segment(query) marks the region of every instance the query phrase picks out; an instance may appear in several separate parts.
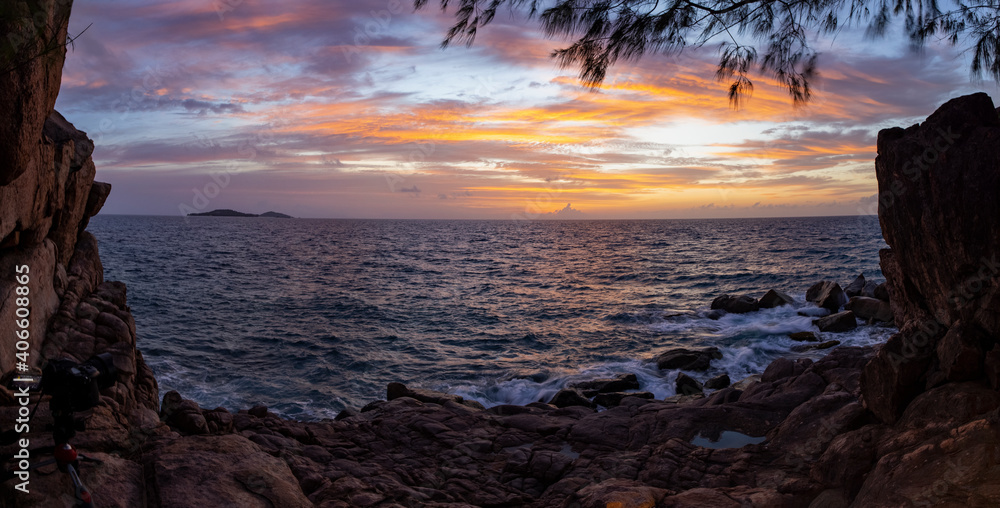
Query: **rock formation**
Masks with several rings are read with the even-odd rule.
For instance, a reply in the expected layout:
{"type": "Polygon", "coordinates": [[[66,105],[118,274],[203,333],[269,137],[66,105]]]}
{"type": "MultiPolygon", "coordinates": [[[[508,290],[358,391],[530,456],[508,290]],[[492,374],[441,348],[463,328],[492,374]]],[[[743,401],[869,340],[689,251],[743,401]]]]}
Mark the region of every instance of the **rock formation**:
{"type": "Polygon", "coordinates": [[[1000,236],[996,233],[1000,212],[1000,119],[988,95],[980,93],[951,100],[942,106],[922,124],[880,131],[875,171],[879,182],[879,219],[888,248],[879,253],[891,296],[890,305],[900,332],[889,340],[866,370],[863,394],[866,406],[884,422],[896,422],[911,401],[922,392],[947,382],[985,378],[986,353],[994,349],[1000,334],[1000,287],[997,283],[1000,272],[1000,236]]]}
{"type": "Polygon", "coordinates": [[[711,310],[723,310],[732,313],[744,313],[753,312],[759,310],[760,306],[758,301],[749,295],[733,295],[725,294],[714,299],[711,304],[711,310]]]}
{"type": "MultiPolygon", "coordinates": [[[[783,358],[772,362],[760,376],[709,393],[658,400],[635,390],[637,380],[627,375],[567,389],[561,397],[576,404],[481,407],[460,397],[391,384],[386,399],[340,415],[335,421],[301,422],[285,420],[261,407],[238,411],[202,408],[174,391],[164,395],[161,407],[155,379],[136,348],[137,334],[123,284],[104,281],[95,237],[85,231],[88,219],[100,209],[111,187],[93,181],[92,142],[52,110],[63,52],[55,51],[59,66],[47,60],[31,62],[0,81],[0,153],[14,164],[0,173],[0,328],[9,337],[15,304],[10,274],[22,263],[31,267],[30,363],[66,356],[81,361],[97,353],[110,352],[120,375],[94,408],[81,414],[87,426],[72,440],[80,450],[104,462],[82,465],[81,475],[101,507],[238,506],[242,507],[467,506],[871,507],[1000,505],[1000,351],[995,344],[1000,320],[996,272],[1000,124],[989,98],[981,94],[950,101],[920,126],[882,131],[876,167],[883,199],[879,217],[890,249],[881,253],[898,334],[880,349],[839,347],[818,361],[783,358]],[[715,442],[726,431],[767,440],[737,448],[705,448],[691,443],[697,435],[715,442]],[[611,409],[596,411],[581,390],[594,390],[611,409]]],[[[0,484],[0,507],[69,507],[70,483],[65,475],[34,472],[28,494],[14,490],[12,481],[0,484]]],[[[703,370],[721,356],[717,349],[667,351],[656,360],[661,368],[703,370]]],[[[44,400],[24,436],[36,447],[53,444],[44,426],[53,420],[44,400]]],[[[69,2],[51,0],[47,22],[63,42],[69,2]]],[[[817,298],[835,312],[847,297],[831,282],[818,289],[817,298]]],[[[10,391],[0,388],[0,421],[13,422],[19,410],[10,391]]],[[[9,347],[0,352],[0,368],[12,373],[16,362],[9,347]]],[[[0,446],[0,454],[11,458],[17,445],[0,446]]],[[[17,25],[5,18],[0,29],[17,25]]]]}
{"type": "Polygon", "coordinates": [[[838,283],[827,281],[822,281],[809,288],[806,294],[806,300],[815,303],[819,306],[835,312],[846,303],[848,302],[848,298],[838,283]]]}
{"type": "Polygon", "coordinates": [[[794,299],[785,293],[777,290],[771,289],[759,300],[759,308],[771,308],[794,303],[794,299]]]}

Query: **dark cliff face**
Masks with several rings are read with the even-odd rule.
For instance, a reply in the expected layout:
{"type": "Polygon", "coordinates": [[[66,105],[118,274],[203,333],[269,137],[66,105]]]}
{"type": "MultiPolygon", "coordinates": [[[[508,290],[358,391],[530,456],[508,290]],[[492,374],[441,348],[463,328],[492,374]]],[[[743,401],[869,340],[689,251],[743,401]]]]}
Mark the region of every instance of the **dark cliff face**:
{"type": "Polygon", "coordinates": [[[1000,237],[997,233],[1000,211],[1000,119],[991,99],[983,92],[950,100],[922,123],[905,129],[893,128],[879,132],[876,171],[879,184],[879,217],[886,243],[892,248],[881,251],[881,262],[892,296],[893,313],[901,332],[891,339],[865,371],[862,391],[866,406],[883,421],[893,423],[917,394],[948,381],[970,381],[991,378],[996,389],[996,364],[985,360],[1000,336],[1000,237]]]}
{"type": "MultiPolygon", "coordinates": [[[[0,351],[0,372],[9,375],[24,358],[16,358],[16,352],[27,353],[26,365],[38,369],[47,359],[68,358],[80,362],[98,353],[111,353],[120,374],[119,381],[102,394],[116,410],[119,421],[130,417],[141,408],[150,411],[159,406],[155,379],[135,347],[135,323],[125,302],[124,284],[105,281],[96,239],[85,230],[91,217],[100,211],[112,187],[108,184],[94,181],[93,142],[52,108],[59,90],[71,0],[11,0],[0,9],[0,33],[6,34],[7,51],[0,53],[5,72],[0,72],[0,263],[0,336],[4,337],[0,351]],[[27,350],[15,350],[13,336],[24,329],[16,324],[17,311],[29,310],[27,350]],[[18,273],[27,276],[25,285],[14,278],[18,273]],[[27,294],[17,292],[22,285],[28,290],[27,294]]],[[[0,406],[12,403],[11,391],[0,386],[0,406]]]]}
{"type": "Polygon", "coordinates": [[[45,151],[40,134],[43,126],[54,106],[59,90],[66,47],[67,28],[72,4],[72,0],[4,0],[0,15],[0,32],[3,36],[3,45],[0,49],[0,162],[0,185],[6,185],[36,165],[38,157],[45,151]]]}

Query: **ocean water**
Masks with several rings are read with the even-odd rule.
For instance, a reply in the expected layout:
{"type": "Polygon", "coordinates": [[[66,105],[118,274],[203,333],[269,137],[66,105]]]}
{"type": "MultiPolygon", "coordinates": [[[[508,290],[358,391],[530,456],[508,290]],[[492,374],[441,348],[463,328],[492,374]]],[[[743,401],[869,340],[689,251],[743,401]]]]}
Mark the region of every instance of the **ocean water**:
{"type": "MultiPolygon", "coordinates": [[[[388,382],[458,393],[490,405],[546,400],[569,382],[630,372],[637,374],[644,389],[662,397],[673,395],[676,371],[659,371],[650,360],[669,347],[719,346],[725,355],[708,372],[695,374],[701,381],[725,371],[734,381],[761,372],[771,360],[784,355],[817,357],[823,353],[791,353],[788,332],[815,330],[810,319],[796,313],[810,284],[826,279],[848,284],[860,273],[881,282],[877,251],[885,246],[876,217],[631,221],[482,221],[348,220],[126,216],[98,216],[88,228],[98,237],[106,279],[125,281],[138,332],[138,344],[157,376],[162,393],[173,388],[205,407],[245,408],[262,403],[281,415],[307,420],[333,417],[345,407],[358,408],[383,396],[388,382]],[[782,289],[798,299],[797,305],[711,320],[704,317],[712,299],[722,293],[747,293],[759,298],[769,288],[782,289]]],[[[851,333],[826,334],[848,346],[883,342],[894,329],[864,325],[851,333]]]]}

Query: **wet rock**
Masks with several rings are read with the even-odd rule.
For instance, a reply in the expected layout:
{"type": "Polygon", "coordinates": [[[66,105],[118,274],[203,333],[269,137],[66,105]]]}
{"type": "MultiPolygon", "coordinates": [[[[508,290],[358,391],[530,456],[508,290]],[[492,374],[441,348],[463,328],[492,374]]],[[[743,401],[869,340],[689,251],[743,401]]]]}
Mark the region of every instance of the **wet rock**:
{"type": "Polygon", "coordinates": [[[730,377],[726,374],[722,374],[712,378],[705,382],[704,387],[710,389],[717,390],[729,387],[731,383],[730,377]]]}
{"type": "Polygon", "coordinates": [[[706,317],[712,320],[719,320],[728,313],[725,310],[719,309],[714,309],[706,313],[706,317]]]}
{"type": "Polygon", "coordinates": [[[699,382],[693,378],[682,372],[679,372],[675,380],[676,393],[682,395],[691,395],[699,393],[703,393],[704,386],[699,382]]]}
{"type": "Polygon", "coordinates": [[[674,348],[663,353],[655,359],[659,369],[663,370],[670,369],[675,369],[695,371],[703,371],[709,369],[712,359],[722,359],[721,351],[716,347],[707,347],[709,348],[698,349],[674,348]]]}
{"type": "Polygon", "coordinates": [[[827,316],[813,321],[813,324],[817,326],[821,332],[845,332],[857,328],[857,320],[854,312],[849,310],[827,316]]]}
{"type": "Polygon", "coordinates": [[[794,303],[794,299],[785,293],[771,288],[760,300],[759,303],[759,308],[774,308],[779,306],[792,304],[794,303]]]}
{"type": "Polygon", "coordinates": [[[803,352],[815,350],[819,350],[828,349],[837,346],[841,344],[841,342],[837,340],[829,340],[816,344],[806,344],[793,346],[791,349],[794,352],[803,352]]]}
{"type": "Polygon", "coordinates": [[[863,272],[850,284],[843,288],[843,290],[847,297],[849,298],[862,295],[867,282],[865,278],[863,272]]]}
{"type": "Polygon", "coordinates": [[[358,416],[361,414],[360,412],[351,408],[345,408],[337,414],[334,420],[339,421],[344,419],[353,417],[358,416]]]}
{"type": "Polygon", "coordinates": [[[360,412],[363,413],[376,410],[388,404],[388,401],[381,400],[377,400],[368,403],[360,409],[360,412]]]}
{"type": "Polygon", "coordinates": [[[698,401],[702,401],[707,398],[703,392],[699,392],[690,395],[678,394],[664,398],[663,402],[680,406],[689,405],[696,406],[704,403],[698,401]]]}
{"type": "Polygon", "coordinates": [[[853,296],[845,306],[845,309],[853,311],[857,317],[865,321],[893,322],[893,314],[889,303],[879,299],[860,296],[853,296]]]}
{"type": "Polygon", "coordinates": [[[885,283],[881,283],[876,285],[872,292],[872,296],[883,301],[890,302],[890,295],[888,287],[885,283]]]}
{"type": "Polygon", "coordinates": [[[868,280],[865,285],[860,296],[875,298],[876,288],[881,284],[868,280]]]}
{"type": "Polygon", "coordinates": [[[718,297],[713,300],[710,308],[714,310],[720,309],[732,313],[746,313],[759,310],[759,304],[757,300],[748,295],[732,295],[726,294],[718,297]]]}
{"type": "Polygon", "coordinates": [[[619,405],[625,397],[635,397],[643,399],[654,399],[655,397],[653,393],[642,391],[644,392],[622,392],[600,393],[594,397],[593,402],[598,405],[606,407],[614,407],[619,405]]]}
{"type": "Polygon", "coordinates": [[[592,397],[600,393],[604,393],[619,392],[639,389],[640,385],[636,375],[632,373],[625,373],[612,378],[598,379],[576,383],[569,387],[579,389],[586,397],[592,397]]]}
{"type": "Polygon", "coordinates": [[[731,388],[742,391],[747,389],[751,385],[761,381],[761,374],[752,375],[745,378],[732,384],[731,388]]]}
{"type": "Polygon", "coordinates": [[[778,358],[769,364],[765,370],[760,376],[760,381],[766,383],[790,377],[802,371],[801,369],[797,369],[797,365],[794,360],[787,358],[778,358]]]}
{"type": "Polygon", "coordinates": [[[735,389],[731,387],[726,387],[712,393],[705,405],[707,406],[720,405],[738,402],[742,394],[742,390],[735,389]]]}
{"type": "Polygon", "coordinates": [[[814,285],[807,290],[806,300],[815,303],[819,306],[835,312],[841,308],[848,300],[847,296],[841,288],[839,284],[829,281],[823,281],[814,285]]]}
{"type": "Polygon", "coordinates": [[[485,409],[483,405],[477,401],[467,400],[458,395],[422,389],[411,389],[400,383],[393,382],[388,384],[387,389],[387,400],[391,401],[401,397],[409,397],[425,403],[431,403],[443,405],[448,402],[454,402],[471,408],[480,410],[485,409]]]}
{"type": "Polygon", "coordinates": [[[574,406],[580,406],[589,408],[593,407],[593,403],[578,390],[567,388],[565,388],[558,391],[548,403],[559,408],[564,408],[574,406]]]}
{"type": "Polygon", "coordinates": [[[806,342],[818,342],[819,339],[814,332],[805,331],[803,332],[796,332],[788,334],[789,338],[795,341],[806,342]]]}

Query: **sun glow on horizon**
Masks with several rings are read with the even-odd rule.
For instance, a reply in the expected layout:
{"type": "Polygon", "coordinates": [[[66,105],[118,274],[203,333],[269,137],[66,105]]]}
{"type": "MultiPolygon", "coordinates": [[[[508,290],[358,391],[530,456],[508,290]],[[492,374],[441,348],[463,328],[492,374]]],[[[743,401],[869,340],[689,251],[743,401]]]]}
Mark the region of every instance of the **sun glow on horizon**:
{"type": "Polygon", "coordinates": [[[553,213],[571,201],[574,211],[592,218],[847,214],[856,213],[877,192],[872,168],[877,130],[924,116],[946,97],[970,88],[953,57],[934,48],[922,61],[904,61],[886,47],[872,54],[845,50],[824,55],[814,100],[805,108],[793,108],[787,95],[772,79],[758,78],[752,99],[740,111],[730,108],[725,85],[713,79],[717,56],[711,51],[693,51],[673,59],[651,54],[635,64],[615,66],[599,91],[586,90],[570,70],[560,70],[545,55],[558,44],[512,21],[487,27],[472,48],[437,48],[451,17],[401,11],[373,21],[370,8],[355,3],[301,0],[291,12],[279,1],[244,2],[220,19],[200,1],[150,5],[135,0],[109,10],[110,0],[96,0],[76,7],[71,31],[100,19],[68,56],[58,108],[97,142],[98,178],[129,190],[113,194],[106,208],[110,213],[172,213],[219,170],[230,174],[233,182],[212,201],[212,208],[281,208],[301,217],[506,217],[520,212],[553,213]]]}

